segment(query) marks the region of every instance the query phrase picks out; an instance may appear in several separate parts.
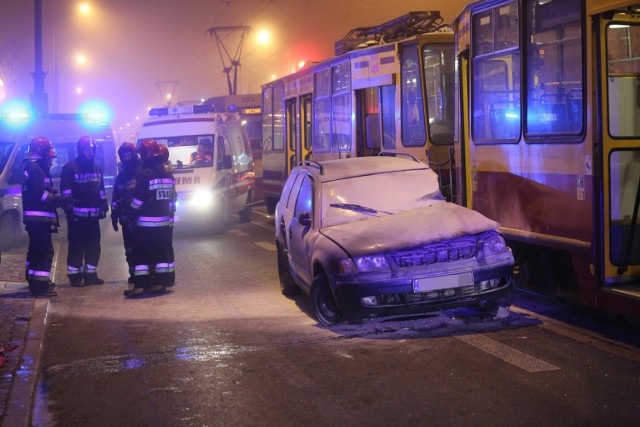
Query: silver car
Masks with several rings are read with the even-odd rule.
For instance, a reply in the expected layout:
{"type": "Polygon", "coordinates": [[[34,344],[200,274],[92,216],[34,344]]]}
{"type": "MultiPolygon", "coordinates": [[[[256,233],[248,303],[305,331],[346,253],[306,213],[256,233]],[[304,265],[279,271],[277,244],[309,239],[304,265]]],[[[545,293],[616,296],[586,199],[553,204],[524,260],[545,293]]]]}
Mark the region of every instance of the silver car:
{"type": "Polygon", "coordinates": [[[306,162],[293,169],[284,186],[275,214],[275,225],[279,276],[283,295],[293,295],[303,290],[310,295],[318,322],[324,325],[334,324],[345,318],[416,314],[472,305],[497,318],[507,317],[513,297],[513,255],[497,228],[499,224],[476,212],[446,201],[440,193],[437,175],[423,162],[399,156],[366,157],[318,162],[306,162]]]}

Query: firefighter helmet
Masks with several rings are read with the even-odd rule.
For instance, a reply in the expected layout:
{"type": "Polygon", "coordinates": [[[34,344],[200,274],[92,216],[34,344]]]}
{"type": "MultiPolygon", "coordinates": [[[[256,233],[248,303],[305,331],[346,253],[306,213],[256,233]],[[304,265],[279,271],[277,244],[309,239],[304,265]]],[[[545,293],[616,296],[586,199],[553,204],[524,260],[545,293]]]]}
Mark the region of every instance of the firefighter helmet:
{"type": "Polygon", "coordinates": [[[87,135],[84,135],[78,140],[77,145],[77,152],[80,156],[84,149],[89,147],[93,149],[95,153],[96,145],[94,139],[87,135]]]}
{"type": "Polygon", "coordinates": [[[148,159],[159,153],[159,149],[158,144],[155,140],[151,139],[145,139],[140,142],[138,149],[138,151],[142,160],[148,159]]]}
{"type": "Polygon", "coordinates": [[[136,154],[136,149],[135,145],[129,142],[123,142],[121,146],[118,149],[118,154],[120,158],[120,160],[124,163],[123,156],[126,152],[130,152],[132,154],[132,158],[135,158],[136,154]]]}
{"type": "Polygon", "coordinates": [[[30,143],[29,150],[29,157],[36,158],[53,158],[57,157],[57,154],[55,148],[48,138],[40,136],[36,136],[38,137],[34,137],[30,143]]]}
{"type": "Polygon", "coordinates": [[[159,144],[159,151],[161,158],[162,156],[163,163],[168,164],[169,162],[169,156],[170,154],[168,149],[166,145],[162,144],[159,144]]]}

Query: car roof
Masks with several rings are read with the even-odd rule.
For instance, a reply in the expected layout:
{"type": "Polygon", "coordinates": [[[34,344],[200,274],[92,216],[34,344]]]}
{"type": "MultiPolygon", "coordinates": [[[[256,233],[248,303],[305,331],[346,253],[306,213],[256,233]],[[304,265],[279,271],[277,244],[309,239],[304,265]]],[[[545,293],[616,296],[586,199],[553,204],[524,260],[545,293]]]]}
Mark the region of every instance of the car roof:
{"type": "Polygon", "coordinates": [[[375,174],[411,170],[419,170],[430,169],[427,165],[419,161],[412,159],[403,157],[381,156],[370,156],[344,159],[330,160],[319,162],[305,162],[296,168],[303,169],[311,173],[319,176],[321,182],[327,182],[347,178],[371,175],[375,174]]]}

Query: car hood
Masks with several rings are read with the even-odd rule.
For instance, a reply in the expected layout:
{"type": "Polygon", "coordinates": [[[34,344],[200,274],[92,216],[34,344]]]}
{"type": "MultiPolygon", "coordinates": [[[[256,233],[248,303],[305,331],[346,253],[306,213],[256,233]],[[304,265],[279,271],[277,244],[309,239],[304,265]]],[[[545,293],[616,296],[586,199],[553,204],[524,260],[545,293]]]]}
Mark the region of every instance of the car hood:
{"type": "Polygon", "coordinates": [[[377,253],[446,240],[466,235],[475,234],[498,228],[499,224],[477,212],[452,203],[444,202],[438,203],[412,210],[328,227],[321,230],[324,235],[338,243],[353,256],[358,256],[377,253]]]}

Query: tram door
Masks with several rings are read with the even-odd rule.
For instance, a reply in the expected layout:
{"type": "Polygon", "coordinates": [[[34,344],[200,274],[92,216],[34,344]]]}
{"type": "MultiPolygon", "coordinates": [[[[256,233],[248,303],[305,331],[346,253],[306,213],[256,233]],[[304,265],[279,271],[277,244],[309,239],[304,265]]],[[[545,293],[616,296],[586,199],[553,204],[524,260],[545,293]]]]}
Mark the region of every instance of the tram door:
{"type": "Polygon", "coordinates": [[[289,176],[293,168],[300,163],[301,159],[299,156],[300,151],[298,148],[298,135],[297,128],[298,130],[297,119],[297,100],[296,97],[286,100],[285,112],[286,128],[286,137],[287,167],[286,176],[289,176]]]}
{"type": "Polygon", "coordinates": [[[300,151],[302,160],[312,160],[312,140],[311,138],[312,134],[311,130],[312,122],[312,94],[305,94],[300,97],[300,105],[301,109],[300,116],[300,151]]]}
{"type": "Polygon", "coordinates": [[[600,209],[600,231],[603,249],[600,255],[602,279],[607,286],[621,285],[640,275],[640,226],[638,217],[640,193],[640,21],[637,16],[630,13],[607,13],[595,16],[594,23],[597,36],[597,61],[601,77],[597,87],[602,94],[602,111],[599,115],[602,122],[601,139],[602,175],[601,179],[602,205],[600,209]]]}
{"type": "Polygon", "coordinates": [[[469,97],[468,93],[469,83],[469,53],[468,48],[458,54],[458,76],[457,74],[459,92],[455,101],[457,107],[461,113],[457,115],[460,119],[457,125],[456,132],[457,136],[454,140],[455,148],[455,156],[456,180],[455,187],[457,190],[455,198],[455,202],[461,205],[469,208],[473,208],[472,191],[477,185],[476,172],[467,167],[470,163],[470,158],[469,125],[467,120],[468,114],[469,97]]]}
{"type": "Polygon", "coordinates": [[[356,94],[357,113],[356,118],[356,138],[355,151],[357,157],[370,156],[376,156],[380,151],[382,135],[382,124],[379,105],[379,87],[373,87],[357,90],[356,94]]]}

